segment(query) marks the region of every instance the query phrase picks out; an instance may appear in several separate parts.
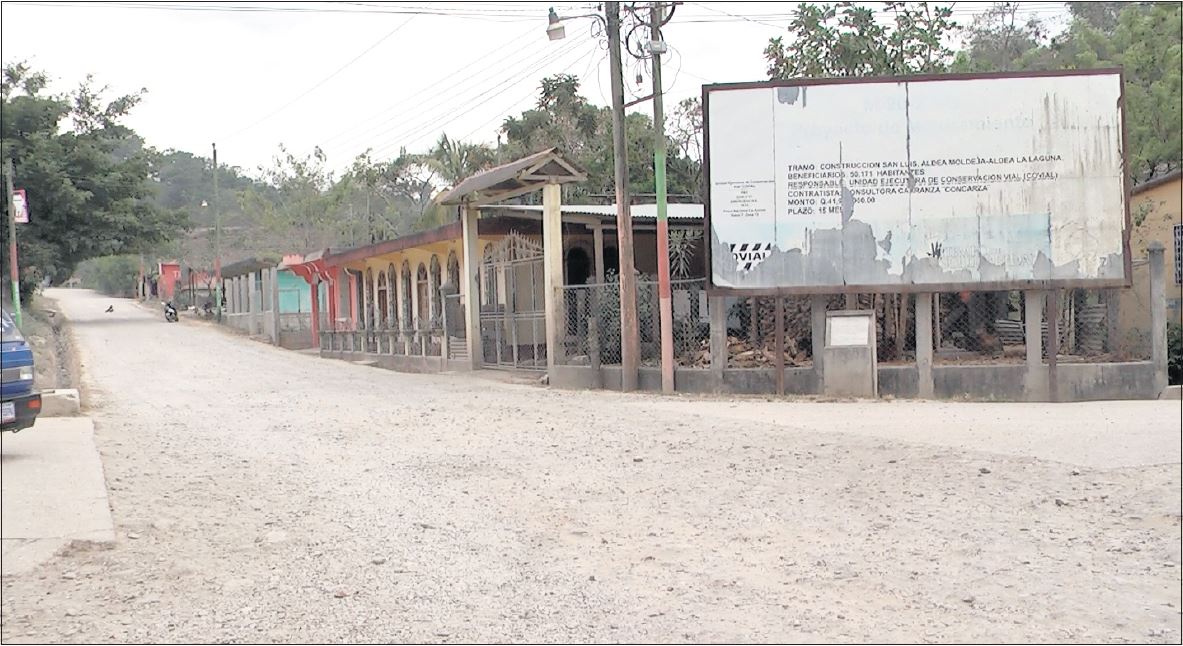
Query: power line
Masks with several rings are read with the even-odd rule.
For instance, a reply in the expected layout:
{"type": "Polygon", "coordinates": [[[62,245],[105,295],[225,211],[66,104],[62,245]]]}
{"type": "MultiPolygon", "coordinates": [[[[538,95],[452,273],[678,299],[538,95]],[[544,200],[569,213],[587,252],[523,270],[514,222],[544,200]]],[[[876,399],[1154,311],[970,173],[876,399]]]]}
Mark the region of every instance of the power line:
{"type": "MultiPolygon", "coordinates": [[[[503,94],[514,86],[508,83],[501,83],[499,91],[489,94],[499,87],[496,85],[472,99],[469,103],[476,103],[475,107],[465,109],[466,103],[459,103],[458,108],[442,115],[428,123],[416,128],[413,132],[390,138],[390,142],[375,149],[375,156],[381,156],[403,141],[410,143],[427,133],[441,126],[454,119],[463,117],[480,107],[480,101],[487,101],[503,94]]],[[[560,52],[549,58],[545,57],[536,62],[530,69],[511,75],[515,77],[536,73],[548,63],[562,58],[578,48],[584,42],[576,40],[560,52]]]]}
{"type": "Polygon", "coordinates": [[[412,21],[416,16],[411,16],[353,58],[307,90],[275,110],[249,125],[229,135],[227,139],[232,138],[249,130],[279,113],[315,91],[384,42],[412,21]]]}
{"type": "MultiPolygon", "coordinates": [[[[392,141],[403,138],[407,143],[411,143],[431,131],[446,125],[449,121],[466,116],[481,106],[481,100],[486,102],[499,96],[514,87],[510,82],[503,82],[493,86],[471,100],[476,106],[467,110],[462,110],[465,104],[459,101],[459,107],[462,111],[453,110],[426,124],[422,124],[410,133],[392,138],[392,141]],[[499,87],[500,91],[490,94],[499,87]]],[[[531,68],[511,75],[511,79],[519,76],[532,75],[538,72],[549,63],[559,60],[578,49],[581,42],[576,40],[571,43],[552,57],[545,56],[535,61],[531,68]]],[[[379,153],[388,151],[392,144],[388,144],[384,147],[379,149],[379,153]]]]}
{"type": "MultiPolygon", "coordinates": [[[[399,123],[376,133],[372,131],[359,137],[352,137],[351,141],[382,137],[392,132],[397,133],[387,138],[389,140],[404,138],[408,133],[416,131],[426,124],[431,122],[433,118],[430,114],[432,110],[445,108],[447,104],[454,103],[462,104],[478,100],[483,94],[469,99],[463,94],[459,97],[451,96],[446,93],[442,92],[436,95],[435,100],[415,107],[421,116],[410,123],[399,123]]],[[[517,58],[513,64],[517,65],[526,59],[525,66],[531,67],[544,62],[553,53],[544,50],[531,54],[527,51],[526,56],[517,58]]],[[[485,94],[499,86],[511,83],[516,78],[528,72],[511,70],[507,76],[493,78],[492,86],[485,90],[485,94]]],[[[396,115],[385,121],[388,123],[403,115],[396,115]]],[[[464,90],[478,89],[484,85],[483,83],[464,90]]]]}
{"type": "Polygon", "coordinates": [[[445,9],[437,7],[395,6],[379,9],[346,9],[330,7],[233,4],[167,3],[99,2],[20,2],[21,5],[42,7],[77,8],[81,7],[135,10],[187,12],[302,14],[372,14],[450,16],[464,18],[477,18],[490,20],[505,19],[509,21],[529,19],[538,20],[538,11],[527,12],[524,8],[518,13],[505,13],[483,10],[445,9]]]}
{"type": "Polygon", "coordinates": [[[461,85],[498,66],[511,65],[531,55],[531,49],[518,49],[507,56],[489,59],[494,55],[509,47],[529,33],[535,31],[536,27],[532,27],[489,53],[481,56],[489,64],[471,71],[463,77],[457,78],[458,74],[472,63],[466,62],[458,69],[446,74],[442,74],[435,82],[414,93],[401,98],[374,115],[335,134],[322,144],[325,145],[343,138],[342,146],[349,146],[361,138],[372,136],[376,130],[403,115],[401,113],[389,114],[392,109],[407,103],[446,83],[461,85]],[[381,119],[377,123],[374,119],[381,119]]]}
{"type": "MultiPolygon", "coordinates": [[[[460,138],[461,141],[470,138],[477,132],[485,128],[498,119],[504,118],[505,114],[509,113],[522,103],[535,95],[536,89],[531,89],[530,93],[516,100],[493,117],[460,138]]],[[[588,55],[589,63],[583,74],[580,78],[585,77],[591,71],[592,66],[596,64],[597,58],[602,62],[603,58],[607,56],[607,52],[603,52],[603,56],[596,56],[601,51],[597,46],[588,55]]],[[[570,70],[572,66],[578,62],[582,58],[577,58],[568,65],[562,72],[566,72],[570,70]]]]}

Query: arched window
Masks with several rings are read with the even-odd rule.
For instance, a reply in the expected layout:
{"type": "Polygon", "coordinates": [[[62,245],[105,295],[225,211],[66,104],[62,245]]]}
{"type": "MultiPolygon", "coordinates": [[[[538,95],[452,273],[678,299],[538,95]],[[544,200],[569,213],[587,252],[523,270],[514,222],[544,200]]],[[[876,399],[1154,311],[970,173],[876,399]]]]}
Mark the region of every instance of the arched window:
{"type": "Polygon", "coordinates": [[[481,297],[480,302],[486,305],[494,305],[498,302],[497,293],[497,280],[496,273],[493,262],[493,244],[489,243],[485,246],[482,257],[481,276],[481,297]]]}
{"type": "Polygon", "coordinates": [[[364,321],[363,326],[366,328],[372,329],[376,327],[376,311],[374,301],[374,278],[372,269],[367,267],[364,275],[363,284],[364,321]]]}
{"type": "Polygon", "coordinates": [[[388,328],[393,329],[397,329],[399,316],[397,301],[397,273],[393,263],[390,263],[386,272],[388,276],[388,301],[387,312],[388,328]]]}
{"type": "Polygon", "coordinates": [[[430,297],[431,327],[436,327],[442,320],[442,299],[440,291],[441,283],[441,267],[437,255],[433,254],[430,260],[430,297]]]}
{"type": "Polygon", "coordinates": [[[388,313],[390,300],[389,299],[387,273],[384,271],[379,271],[377,281],[377,292],[378,296],[377,301],[376,322],[379,329],[387,327],[389,320],[388,313]]]}
{"type": "Polygon", "coordinates": [[[402,264],[402,288],[400,296],[401,310],[401,316],[403,329],[411,329],[412,325],[411,293],[412,287],[412,280],[410,266],[408,261],[404,260],[402,264]]]}
{"type": "Polygon", "coordinates": [[[458,259],[455,251],[450,251],[448,256],[447,265],[447,271],[448,283],[452,285],[457,291],[462,291],[460,280],[460,269],[458,259]]]}
{"type": "Polygon", "coordinates": [[[426,265],[420,262],[416,274],[416,297],[417,295],[416,329],[426,329],[429,319],[429,310],[428,273],[426,265]]]}

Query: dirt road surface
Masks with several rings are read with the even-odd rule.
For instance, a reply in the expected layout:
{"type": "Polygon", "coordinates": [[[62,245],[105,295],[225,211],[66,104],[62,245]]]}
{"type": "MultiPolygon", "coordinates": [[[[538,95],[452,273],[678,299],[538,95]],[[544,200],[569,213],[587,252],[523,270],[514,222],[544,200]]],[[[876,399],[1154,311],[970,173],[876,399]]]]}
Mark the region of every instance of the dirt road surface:
{"type": "Polygon", "coordinates": [[[851,405],[562,392],[459,375],[407,375],[284,351],[190,321],[175,325],[126,303],[75,291],[54,293],[73,324],[118,537],[113,545],[75,543],[34,571],[3,579],[4,642],[739,641],[1180,642],[1180,428],[1178,402],[1122,402],[1051,406],[888,402],[851,405]]]}

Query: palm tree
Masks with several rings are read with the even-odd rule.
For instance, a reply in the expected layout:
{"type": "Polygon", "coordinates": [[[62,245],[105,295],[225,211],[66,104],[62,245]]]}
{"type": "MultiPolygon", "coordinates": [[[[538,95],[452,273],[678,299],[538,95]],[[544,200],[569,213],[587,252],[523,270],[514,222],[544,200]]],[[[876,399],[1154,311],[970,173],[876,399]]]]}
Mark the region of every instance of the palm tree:
{"type": "Polygon", "coordinates": [[[449,187],[453,187],[464,179],[490,165],[494,158],[493,150],[487,145],[453,141],[446,134],[442,134],[440,139],[428,155],[425,161],[449,187]]]}

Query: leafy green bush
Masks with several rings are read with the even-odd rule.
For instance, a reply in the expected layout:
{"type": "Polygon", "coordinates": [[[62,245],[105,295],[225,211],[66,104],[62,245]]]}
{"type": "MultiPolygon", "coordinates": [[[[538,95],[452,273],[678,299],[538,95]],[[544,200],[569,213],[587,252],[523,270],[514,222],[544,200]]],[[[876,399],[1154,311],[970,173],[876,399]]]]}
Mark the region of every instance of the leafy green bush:
{"type": "Polygon", "coordinates": [[[112,296],[134,296],[139,272],[139,261],[138,256],[130,255],[119,255],[91,259],[81,262],[76,273],[84,286],[112,296]]]}

